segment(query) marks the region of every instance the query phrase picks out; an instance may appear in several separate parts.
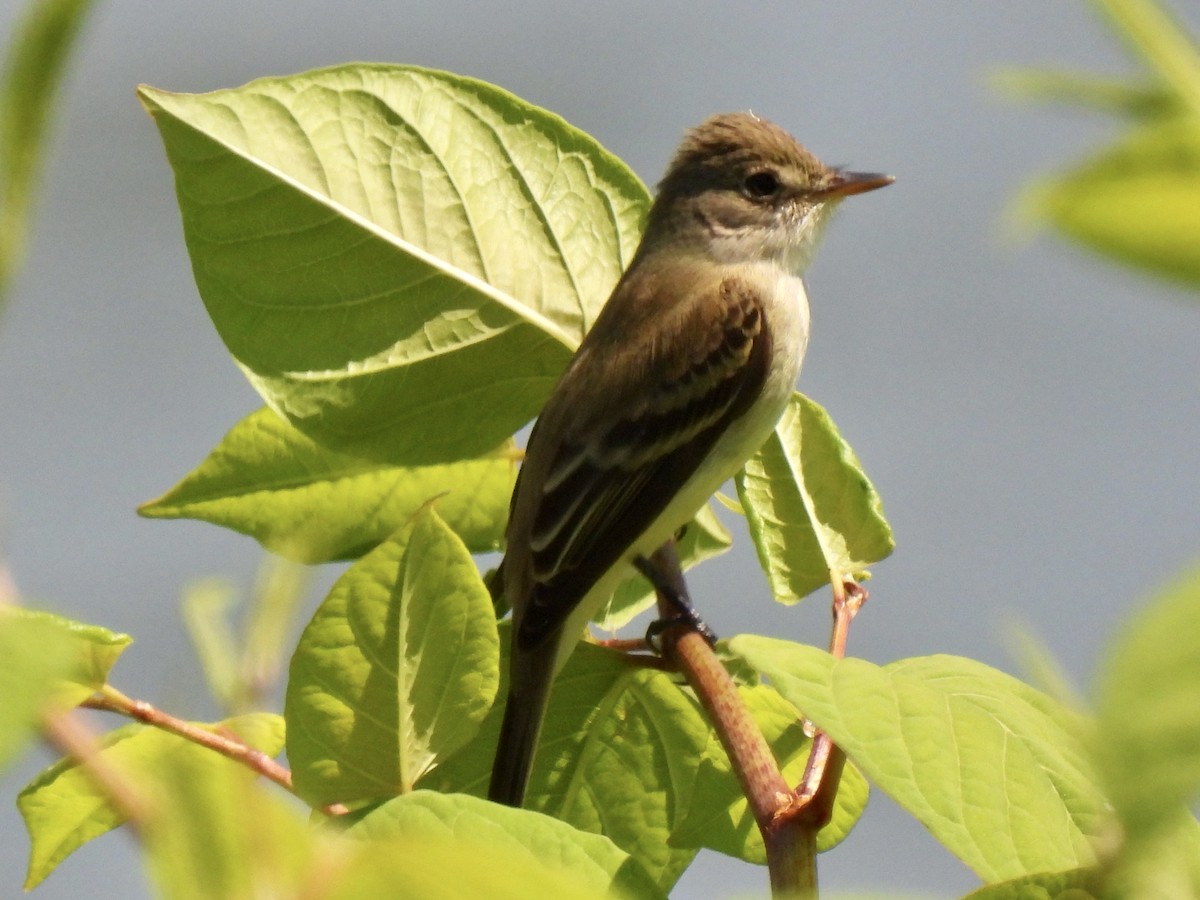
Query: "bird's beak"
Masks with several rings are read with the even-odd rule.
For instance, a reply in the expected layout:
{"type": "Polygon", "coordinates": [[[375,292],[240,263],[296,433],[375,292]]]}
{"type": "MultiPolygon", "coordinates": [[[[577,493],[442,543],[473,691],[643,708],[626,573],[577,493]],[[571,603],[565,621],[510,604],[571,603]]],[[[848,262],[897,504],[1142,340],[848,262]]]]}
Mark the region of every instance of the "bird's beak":
{"type": "Polygon", "coordinates": [[[895,180],[894,176],[876,173],[868,173],[841,171],[837,171],[821,192],[827,198],[839,198],[874,190],[889,185],[895,180]]]}

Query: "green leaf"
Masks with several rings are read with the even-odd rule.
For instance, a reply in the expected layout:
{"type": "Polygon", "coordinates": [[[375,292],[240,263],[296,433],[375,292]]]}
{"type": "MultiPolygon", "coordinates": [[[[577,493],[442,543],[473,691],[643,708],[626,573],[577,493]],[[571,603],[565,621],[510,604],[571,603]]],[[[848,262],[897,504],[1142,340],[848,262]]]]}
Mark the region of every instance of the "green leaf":
{"type": "Polygon", "coordinates": [[[1167,589],[1127,626],[1105,664],[1100,681],[1098,708],[1099,725],[1096,752],[1104,782],[1130,839],[1137,840],[1150,835],[1177,816],[1180,808],[1193,801],[1200,792],[1200,711],[1195,700],[1200,693],[1200,647],[1195,639],[1200,632],[1200,570],[1192,572],[1167,589]]]}
{"type": "Polygon", "coordinates": [[[1194,43],[1176,21],[1154,0],[1093,0],[1094,4],[1109,15],[1116,26],[1116,32],[1141,54],[1164,82],[1196,113],[1200,113],[1200,55],[1194,43]]]}
{"type": "Polygon", "coordinates": [[[201,666],[210,692],[222,709],[228,710],[237,700],[243,686],[243,676],[237,656],[238,640],[227,616],[236,603],[235,592],[230,582],[212,577],[188,586],[184,589],[181,611],[188,634],[201,666]]]}
{"type": "Polygon", "coordinates": [[[0,605],[0,769],[22,751],[46,712],[78,705],[105,683],[110,668],[132,638],[100,627],[82,624],[50,613],[0,605]]]}
{"type": "MultiPolygon", "coordinates": [[[[731,536],[712,510],[711,504],[706,503],[688,525],[677,547],[682,569],[686,571],[705,560],[725,553],[732,544],[731,536]]],[[[616,630],[656,603],[655,592],[644,577],[632,569],[629,577],[617,588],[608,604],[595,618],[599,628],[607,630],[616,630]]]]}
{"type": "Polygon", "coordinates": [[[731,649],[744,655],[782,694],[834,740],[869,779],[895,799],[986,882],[1095,864],[1091,841],[1109,819],[1083,749],[1080,719],[1028,685],[975,661],[951,656],[918,657],[880,667],[859,659],[838,660],[816,648],[754,636],[741,636],[730,642],[731,649]]]}
{"type": "MultiPolygon", "coordinates": [[[[696,787],[684,816],[670,837],[673,846],[707,848],[753,863],[766,865],[766,854],[761,835],[745,796],[732,772],[728,756],[714,735],[706,750],[696,787]]],[[[804,733],[802,718],[796,708],[768,686],[759,685],[740,688],[740,694],[772,749],[786,782],[791,785],[799,785],[808,761],[812,741],[804,733]]],[[[830,850],[844,839],[865,810],[869,791],[866,780],[854,766],[848,763],[842,775],[831,820],[817,835],[818,852],[830,850]]]]}
{"type": "Polygon", "coordinates": [[[44,160],[45,136],[70,52],[90,5],[90,0],[31,0],[12,35],[0,74],[0,301],[23,256],[29,211],[40,168],[44,160]]]}
{"type": "MultiPolygon", "coordinates": [[[[0,768],[22,751],[39,722],[40,715],[47,707],[63,704],[63,684],[77,668],[76,644],[65,630],[41,616],[24,610],[0,607],[0,697],[5,698],[0,704],[0,768]]],[[[77,702],[74,697],[66,705],[77,702]]]]}
{"type": "Polygon", "coordinates": [[[1135,835],[1135,839],[1126,843],[1107,874],[1108,897],[1191,898],[1200,896],[1200,824],[1190,812],[1178,810],[1172,821],[1160,824],[1152,835],[1135,835]]]}
{"type": "Polygon", "coordinates": [[[1068,236],[1110,257],[1192,285],[1200,285],[1200,243],[1193,238],[1200,230],[1200,118],[1191,115],[1140,126],[1127,137],[1073,171],[1033,187],[1023,202],[1030,215],[1049,221],[1068,236]]]}
{"type": "MultiPolygon", "coordinates": [[[[526,900],[544,897],[565,900],[619,900],[624,894],[589,889],[575,880],[578,866],[560,866],[555,859],[539,859],[526,854],[513,854],[509,848],[460,839],[430,838],[414,835],[403,841],[356,842],[357,846],[338,846],[335,859],[341,863],[338,880],[323,897],[329,900],[395,900],[396,896],[426,900],[460,900],[464,898],[487,898],[491,900],[526,900]]],[[[655,893],[631,895],[631,900],[655,893]]]]}
{"type": "MultiPolygon", "coordinates": [[[[702,846],[754,862],[763,861],[761,840],[724,752],[694,697],[665,672],[637,664],[626,655],[585,643],[576,649],[555,682],[529,783],[526,806],[590,832],[602,833],[637,860],[663,890],[669,890],[702,846]]],[[[749,687],[741,692],[790,779],[798,783],[809,745],[796,709],[767,687],[749,687]]],[[[498,702],[484,722],[476,739],[421,781],[421,787],[443,792],[486,793],[504,706],[498,702]]],[[[848,766],[832,822],[818,836],[820,850],[831,848],[847,834],[865,807],[867,787],[861,775],[848,766]]],[[[508,641],[502,639],[501,671],[507,674],[508,641]]]]}
{"type": "Polygon", "coordinates": [[[1181,113],[1186,109],[1177,95],[1165,89],[1157,82],[1142,84],[1081,73],[1046,69],[1021,69],[1001,70],[990,79],[995,89],[1019,99],[1034,101],[1064,103],[1124,117],[1142,119],[1156,119],[1181,113]]]}
{"type": "MultiPolygon", "coordinates": [[[[382,814],[371,834],[346,835],[333,828],[313,829],[291,805],[284,805],[241,767],[223,765],[209,753],[209,758],[182,756],[170,761],[156,780],[161,801],[156,814],[143,829],[150,871],[161,895],[169,900],[250,900],[267,897],[319,897],[325,900],[393,900],[398,896],[435,900],[455,900],[462,897],[510,898],[545,897],[590,900],[620,895],[592,889],[579,880],[603,881],[602,865],[614,862],[614,853],[598,852],[594,840],[581,852],[568,836],[544,828],[539,846],[563,858],[544,861],[530,853],[514,852],[514,845],[497,848],[473,838],[481,829],[477,810],[449,809],[452,820],[441,824],[435,815],[398,816],[400,823],[392,828],[382,814]],[[408,827],[415,817],[423,828],[408,827]]],[[[489,840],[503,840],[492,828],[489,840]]],[[[622,885],[619,875],[606,880],[622,885]]],[[[655,896],[642,890],[635,896],[655,896]]],[[[443,806],[456,805],[452,797],[443,806]]]]}
{"type": "Polygon", "coordinates": [[[881,501],[849,445],[842,438],[824,408],[796,392],[772,435],[736,478],[738,496],[745,511],[757,552],[777,601],[793,604],[835,577],[866,578],[866,567],[888,556],[894,547],[891,531],[882,513],[881,501]]]}
{"type": "MultiPolygon", "coordinates": [[[[504,873],[512,881],[509,865],[547,867],[566,876],[567,883],[592,895],[604,895],[613,890],[626,897],[665,897],[633,859],[604,836],[580,831],[561,821],[536,812],[509,808],[467,795],[450,795],[427,791],[418,791],[393,799],[369,813],[347,831],[348,836],[376,840],[391,840],[403,845],[412,840],[444,839],[491,847],[505,858],[504,873]]],[[[556,896],[532,890],[526,884],[523,896],[556,896]]]]}
{"type": "Polygon", "coordinates": [[[483,82],[432,70],[388,65],[347,65],[200,95],[172,94],[143,86],[139,96],[158,124],[175,176],[185,235],[200,295],[226,345],[269,405],[322,444],[394,462],[429,464],[481,455],[496,447],[535,414],[636,248],[650,196],[625,165],[563,120],[483,82]]]}
{"type": "MultiPolygon", "coordinates": [[[[336,872],[336,857],[314,860],[314,834],[294,806],[271,794],[248,768],[193,744],[153,759],[153,769],[138,766],[139,778],[153,783],[155,805],[140,830],[148,869],[159,890],[156,894],[169,900],[249,900],[253,898],[305,896],[306,892],[328,896],[313,886],[336,872]]],[[[265,715],[258,718],[272,735],[272,747],[277,751],[282,739],[279,717],[265,715]]],[[[253,717],[241,717],[230,722],[244,722],[253,717]]]]}
{"type": "Polygon", "coordinates": [[[285,704],[288,727],[288,752],[298,793],[316,805],[383,798],[406,792],[442,758],[470,741],[496,696],[499,648],[492,602],[467,549],[430,508],[418,513],[411,525],[360,560],[338,580],[306,628],[292,660],[285,704]]]}
{"type": "MultiPolygon", "coordinates": [[[[97,787],[89,774],[70,759],[63,759],[42,772],[22,790],[16,802],[32,841],[25,886],[27,891],[39,884],[59,863],[82,845],[125,822],[123,815],[109,805],[106,794],[97,787]]],[[[101,756],[106,763],[142,783],[145,779],[158,777],[180,757],[211,759],[222,765],[241,768],[238,764],[173,734],[139,724],[130,724],[108,733],[101,741],[101,756]]],[[[284,744],[283,721],[279,716],[259,713],[199,726],[211,731],[229,730],[251,746],[271,756],[278,755],[284,744]]],[[[203,810],[189,808],[180,815],[199,815],[203,810]]]]}
{"type": "Polygon", "coordinates": [[[1066,871],[1041,873],[986,886],[970,893],[962,900],[1094,900],[1099,900],[1106,896],[1102,886],[1104,881],[1096,868],[1079,868],[1066,871]]]}
{"type": "Polygon", "coordinates": [[[45,611],[19,609],[13,611],[13,615],[29,620],[35,620],[57,629],[68,636],[73,648],[74,666],[69,680],[77,686],[73,694],[79,698],[74,702],[80,702],[107,682],[108,673],[124,651],[134,641],[129,635],[112,631],[104,627],[82,623],[45,611]]]}
{"type": "Polygon", "coordinates": [[[154,518],[192,518],[207,521],[255,537],[264,547],[293,560],[312,564],[360,556],[392,534],[425,503],[437,497],[437,512],[474,553],[499,549],[516,472],[515,455],[511,440],[485,457],[448,464],[413,467],[394,466],[326,449],[291,426],[269,409],[262,409],[238,423],[199,467],[163,496],[138,508],[141,515],[154,518]]]}
{"type": "MultiPolygon", "coordinates": [[[[627,655],[584,643],[575,650],[554,683],[526,797],[526,807],[563,820],[582,830],[603,834],[637,860],[663,890],[668,890],[695,856],[696,849],[671,847],[669,840],[697,782],[700,765],[712,736],[698,705],[666,673],[633,663],[627,655]]],[[[486,793],[504,706],[498,702],[482,726],[478,738],[423,780],[420,786],[446,792],[486,793]]],[[[508,624],[504,624],[501,669],[507,675],[508,624]]],[[[507,686],[502,681],[501,694],[506,696],[507,686]]]]}

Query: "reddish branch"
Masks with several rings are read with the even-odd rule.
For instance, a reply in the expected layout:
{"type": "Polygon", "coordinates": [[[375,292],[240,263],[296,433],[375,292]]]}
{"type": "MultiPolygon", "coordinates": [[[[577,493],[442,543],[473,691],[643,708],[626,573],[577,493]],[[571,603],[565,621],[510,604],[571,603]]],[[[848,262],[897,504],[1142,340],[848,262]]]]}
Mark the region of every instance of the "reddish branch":
{"type": "MultiPolygon", "coordinates": [[[[685,677],[705,709],[737,775],[764,840],[774,896],[816,896],[816,834],[831,818],[845,757],[824,732],[815,734],[803,779],[795,792],[788,787],[771,749],[741,699],[734,682],[696,626],[687,622],[675,622],[662,633],[663,654],[685,677]]],[[[868,596],[856,582],[833,578],[833,625],[829,651],[838,658],[844,656],[850,622],[868,596]]],[[[687,594],[673,543],[655,553],[650,563],[664,581],[656,587],[665,587],[682,597],[687,594]]],[[[660,617],[671,622],[678,612],[662,589],[658,595],[660,617]]]]}
{"type": "MultiPolygon", "coordinates": [[[[247,767],[295,794],[291,771],[266,754],[250,746],[228,730],[211,731],[205,728],[174,717],[145,701],[130,698],[110,686],[105,687],[82,705],[88,708],[117,713],[176,735],[218,753],[247,767]]],[[[323,812],[332,815],[344,814],[348,809],[339,803],[321,808],[323,812]]]]}

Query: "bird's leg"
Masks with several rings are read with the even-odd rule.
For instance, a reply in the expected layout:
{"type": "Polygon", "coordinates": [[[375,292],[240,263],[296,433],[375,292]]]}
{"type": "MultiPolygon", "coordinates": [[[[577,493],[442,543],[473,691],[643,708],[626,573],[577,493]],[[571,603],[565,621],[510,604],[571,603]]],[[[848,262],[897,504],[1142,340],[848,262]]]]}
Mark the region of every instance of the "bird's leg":
{"type": "Polygon", "coordinates": [[[661,618],[651,623],[646,633],[646,643],[656,650],[656,638],[672,625],[684,624],[693,628],[712,646],[718,638],[697,613],[691,601],[679,562],[675,540],[671,539],[648,557],[639,556],[634,559],[634,566],[651,584],[659,595],[667,600],[677,611],[674,616],[661,618]]]}

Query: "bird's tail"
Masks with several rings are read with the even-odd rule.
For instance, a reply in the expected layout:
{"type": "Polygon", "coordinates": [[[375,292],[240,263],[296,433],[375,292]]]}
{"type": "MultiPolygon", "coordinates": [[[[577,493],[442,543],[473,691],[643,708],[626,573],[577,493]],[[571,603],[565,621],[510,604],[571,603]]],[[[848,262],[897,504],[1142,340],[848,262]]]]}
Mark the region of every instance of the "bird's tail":
{"type": "Polygon", "coordinates": [[[492,772],[488,796],[490,800],[515,807],[522,806],[547,703],[552,676],[553,653],[540,648],[527,653],[514,649],[509,692],[492,772]]]}

